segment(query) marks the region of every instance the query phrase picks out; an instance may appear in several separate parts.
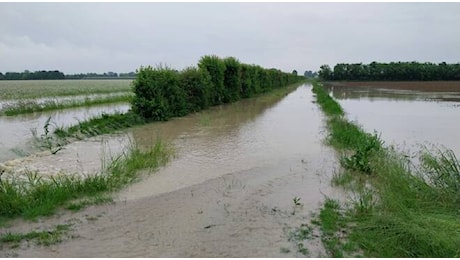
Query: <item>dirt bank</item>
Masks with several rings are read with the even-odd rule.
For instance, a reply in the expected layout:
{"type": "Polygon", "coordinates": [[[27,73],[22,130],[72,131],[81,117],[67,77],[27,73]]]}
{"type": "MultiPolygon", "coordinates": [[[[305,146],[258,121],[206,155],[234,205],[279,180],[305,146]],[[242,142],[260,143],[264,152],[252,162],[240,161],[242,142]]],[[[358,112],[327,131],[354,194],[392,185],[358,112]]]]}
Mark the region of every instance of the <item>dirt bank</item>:
{"type": "Polygon", "coordinates": [[[325,82],[325,85],[330,85],[338,87],[344,86],[345,87],[360,87],[383,88],[390,89],[413,90],[417,90],[435,92],[460,92],[460,81],[379,81],[345,82],[339,81],[337,82],[325,82]]]}

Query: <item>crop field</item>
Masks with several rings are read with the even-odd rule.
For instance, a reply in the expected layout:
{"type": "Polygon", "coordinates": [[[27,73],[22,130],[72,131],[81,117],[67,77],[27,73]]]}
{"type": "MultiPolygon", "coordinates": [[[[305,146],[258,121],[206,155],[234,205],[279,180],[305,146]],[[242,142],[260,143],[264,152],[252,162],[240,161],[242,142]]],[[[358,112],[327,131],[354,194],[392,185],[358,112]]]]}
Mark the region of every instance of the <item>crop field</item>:
{"type": "Polygon", "coordinates": [[[8,100],[29,99],[49,97],[54,97],[69,96],[82,95],[101,94],[119,92],[127,92],[131,90],[131,84],[132,80],[23,80],[13,81],[5,80],[0,82],[0,100],[8,100]]]}

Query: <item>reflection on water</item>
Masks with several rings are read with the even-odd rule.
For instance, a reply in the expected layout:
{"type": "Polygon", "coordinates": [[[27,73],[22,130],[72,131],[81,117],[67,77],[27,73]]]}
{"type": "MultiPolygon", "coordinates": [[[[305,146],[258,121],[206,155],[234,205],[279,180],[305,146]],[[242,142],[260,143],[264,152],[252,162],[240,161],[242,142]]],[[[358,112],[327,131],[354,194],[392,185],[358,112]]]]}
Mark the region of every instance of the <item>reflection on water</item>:
{"type": "Polygon", "coordinates": [[[43,127],[48,118],[51,117],[51,124],[49,128],[51,132],[56,127],[69,126],[92,117],[99,115],[102,113],[112,113],[116,111],[125,112],[130,108],[130,105],[125,103],[120,103],[116,104],[102,105],[96,106],[75,108],[38,113],[26,114],[11,117],[1,116],[0,119],[0,162],[26,155],[34,150],[30,143],[32,137],[32,130],[36,129],[38,137],[44,133],[43,127]]]}
{"type": "Polygon", "coordinates": [[[356,120],[368,132],[377,131],[386,143],[395,145],[401,148],[416,151],[419,145],[440,145],[452,149],[456,154],[460,154],[460,141],[457,137],[460,130],[460,106],[460,92],[433,92],[410,90],[403,90],[357,87],[327,87],[330,93],[341,105],[351,120],[356,120]]]}
{"type": "Polygon", "coordinates": [[[392,100],[425,101],[447,101],[460,102],[460,92],[440,92],[426,91],[410,90],[398,89],[382,88],[359,86],[361,87],[339,86],[329,86],[325,86],[329,91],[330,95],[336,99],[340,100],[357,99],[363,99],[372,101],[379,100],[392,100]]]}
{"type": "Polygon", "coordinates": [[[322,139],[320,131],[322,127],[321,113],[314,103],[310,85],[303,85],[285,97],[281,96],[271,96],[246,100],[232,104],[213,108],[207,111],[163,123],[150,124],[133,130],[132,135],[137,143],[150,145],[159,136],[173,142],[178,157],[158,173],[141,182],[134,185],[122,196],[129,198],[137,198],[170,191],[195,184],[230,173],[245,171],[257,172],[267,168],[266,175],[272,169],[286,169],[282,172],[274,171],[281,176],[294,168],[298,168],[305,172],[303,163],[310,164],[310,174],[314,174],[314,169],[329,169],[324,162],[325,158],[331,161],[331,152],[323,153],[322,139]]]}

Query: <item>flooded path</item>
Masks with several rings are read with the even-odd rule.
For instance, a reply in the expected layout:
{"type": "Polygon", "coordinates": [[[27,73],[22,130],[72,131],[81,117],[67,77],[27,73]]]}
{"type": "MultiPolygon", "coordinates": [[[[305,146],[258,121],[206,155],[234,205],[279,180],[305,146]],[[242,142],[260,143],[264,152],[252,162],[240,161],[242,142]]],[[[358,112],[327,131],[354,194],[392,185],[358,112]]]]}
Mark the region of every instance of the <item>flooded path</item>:
{"type": "Polygon", "coordinates": [[[388,145],[393,145],[400,149],[411,152],[419,151],[421,144],[429,147],[433,145],[446,147],[453,150],[456,154],[460,155],[460,139],[456,137],[460,131],[460,92],[446,91],[441,92],[431,91],[390,89],[383,86],[379,88],[371,87],[344,87],[329,87],[330,94],[340,103],[351,120],[355,120],[368,132],[377,131],[388,145]]]}
{"type": "MultiPolygon", "coordinates": [[[[276,96],[270,95],[213,108],[207,111],[162,123],[156,123],[132,129],[129,134],[138,145],[150,145],[158,136],[172,142],[176,150],[176,158],[156,173],[128,187],[119,194],[116,204],[90,207],[77,213],[68,213],[41,220],[37,223],[26,223],[14,225],[11,229],[21,231],[67,223],[72,224],[71,238],[50,247],[22,244],[19,249],[0,251],[0,256],[39,257],[303,257],[294,242],[289,241],[289,231],[303,223],[309,223],[311,213],[317,211],[326,195],[334,197],[340,195],[330,187],[330,179],[337,165],[333,150],[323,145],[323,128],[322,115],[314,100],[310,85],[303,85],[286,96],[276,96]],[[304,206],[295,208],[293,200],[296,196],[304,206]]],[[[312,257],[325,256],[320,240],[307,240],[306,245],[312,257]]]]}
{"type": "Polygon", "coordinates": [[[0,162],[26,156],[37,151],[31,144],[33,136],[32,131],[36,131],[38,137],[44,133],[43,127],[48,118],[51,117],[51,125],[49,129],[51,133],[56,126],[61,127],[69,126],[98,115],[102,113],[127,112],[131,105],[124,103],[109,104],[87,107],[83,107],[52,111],[12,116],[0,116],[0,162]]]}

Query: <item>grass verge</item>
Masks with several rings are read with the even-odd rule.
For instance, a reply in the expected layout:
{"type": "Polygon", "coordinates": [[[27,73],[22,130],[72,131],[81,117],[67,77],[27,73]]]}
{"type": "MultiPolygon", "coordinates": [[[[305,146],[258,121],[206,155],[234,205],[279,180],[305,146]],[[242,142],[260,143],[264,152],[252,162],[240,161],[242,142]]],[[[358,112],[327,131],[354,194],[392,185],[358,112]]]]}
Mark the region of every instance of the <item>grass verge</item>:
{"type": "Polygon", "coordinates": [[[22,217],[28,219],[32,219],[38,216],[51,215],[60,207],[66,207],[72,209],[77,209],[93,203],[99,203],[103,201],[108,201],[104,194],[108,192],[112,192],[117,190],[136,179],[140,169],[149,169],[152,171],[165,164],[169,159],[172,152],[170,148],[161,140],[157,140],[154,146],[146,151],[142,151],[138,148],[133,146],[126,152],[115,159],[111,163],[105,170],[98,174],[85,177],[74,175],[60,175],[46,179],[39,176],[35,173],[29,173],[26,180],[0,180],[0,217],[4,219],[18,217],[22,217]]]}
{"type": "Polygon", "coordinates": [[[341,164],[344,170],[334,177],[334,182],[348,188],[352,196],[346,203],[343,211],[338,210],[338,204],[327,200],[317,221],[322,227],[324,244],[331,256],[342,256],[348,251],[362,252],[365,257],[460,257],[460,163],[451,150],[421,151],[420,165],[411,168],[407,157],[390,147],[385,147],[377,135],[364,132],[361,128],[345,118],[337,102],[327,96],[327,92],[315,81],[313,89],[319,104],[327,116],[327,126],[329,133],[327,142],[342,153],[341,164]]]}

